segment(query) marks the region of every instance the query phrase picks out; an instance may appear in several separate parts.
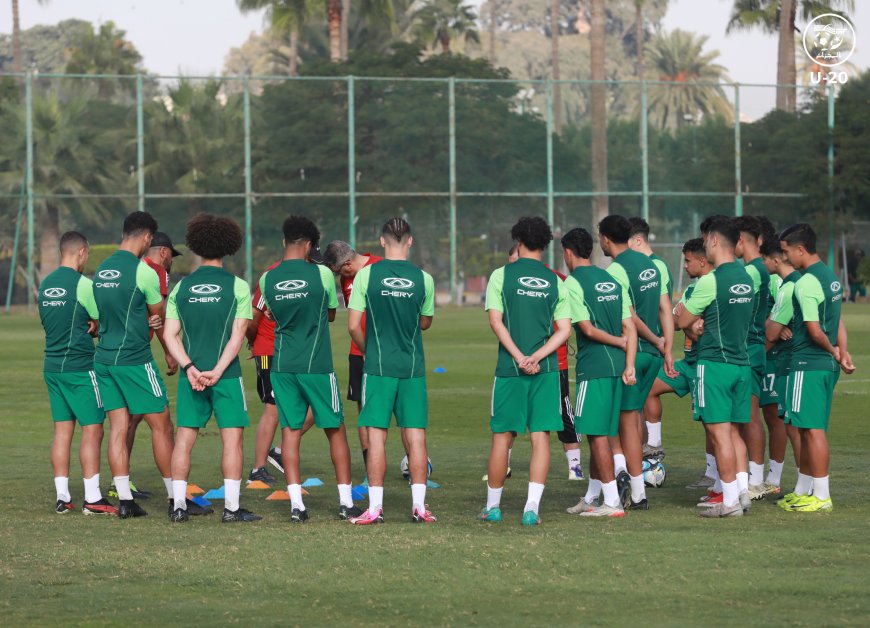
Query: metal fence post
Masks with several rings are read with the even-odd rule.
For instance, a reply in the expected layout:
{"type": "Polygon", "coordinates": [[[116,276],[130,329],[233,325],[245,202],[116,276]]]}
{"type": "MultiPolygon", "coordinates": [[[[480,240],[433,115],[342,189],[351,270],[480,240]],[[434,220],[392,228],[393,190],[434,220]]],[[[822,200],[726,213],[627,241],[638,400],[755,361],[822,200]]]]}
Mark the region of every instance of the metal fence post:
{"type": "Polygon", "coordinates": [[[461,299],[457,299],[456,291],[457,267],[457,219],[456,212],[457,206],[456,161],[455,100],[455,78],[451,76],[448,80],[449,128],[449,201],[450,225],[449,229],[450,247],[450,280],[449,284],[451,300],[454,304],[461,304],[461,299]]]}
{"type": "Polygon", "coordinates": [[[26,178],[27,200],[27,299],[28,309],[32,309],[34,302],[34,177],[33,161],[34,157],[33,124],[33,74],[29,71],[26,75],[25,86],[26,128],[26,178]]]}
{"type": "Polygon", "coordinates": [[[648,97],[646,80],[641,82],[640,140],[641,142],[642,176],[642,218],[648,222],[649,220],[649,166],[648,143],[648,97]]]}
{"type": "Polygon", "coordinates": [[[143,78],[141,74],[138,74],[136,80],[137,133],[137,149],[138,211],[145,211],[145,179],[144,164],[145,160],[144,155],[144,123],[143,90],[143,78]]]}
{"type": "Polygon", "coordinates": [[[348,201],[349,221],[348,228],[349,232],[348,241],[352,248],[356,248],[356,178],[355,155],[355,109],[354,76],[347,76],[348,106],[347,116],[348,130],[348,201]]]}
{"type": "Polygon", "coordinates": [[[833,269],[835,259],[834,216],[834,192],[833,188],[834,168],[834,141],[835,107],[834,89],[833,84],[829,83],[827,91],[827,123],[828,143],[827,160],[828,206],[828,266],[833,269]]]}
{"type": "Polygon", "coordinates": [[[251,152],[251,111],[249,78],[246,74],[244,81],[243,103],[244,107],[244,143],[245,201],[245,279],[250,286],[253,277],[252,242],[252,175],[251,152]]]}
{"type": "MultiPolygon", "coordinates": [[[[547,139],[546,143],[547,173],[547,220],[549,225],[553,228],[554,220],[554,174],[553,151],[554,112],[553,83],[548,78],[546,88],[546,100],[547,114],[546,123],[547,139]]],[[[554,264],[554,254],[555,242],[548,249],[548,263],[552,268],[554,264]]]]}
{"type": "Polygon", "coordinates": [[[735,216],[743,216],[742,177],[741,150],[740,117],[740,99],[739,84],[735,84],[735,99],[734,103],[735,121],[734,135],[735,143],[735,187],[736,191],[735,200],[735,216]]]}

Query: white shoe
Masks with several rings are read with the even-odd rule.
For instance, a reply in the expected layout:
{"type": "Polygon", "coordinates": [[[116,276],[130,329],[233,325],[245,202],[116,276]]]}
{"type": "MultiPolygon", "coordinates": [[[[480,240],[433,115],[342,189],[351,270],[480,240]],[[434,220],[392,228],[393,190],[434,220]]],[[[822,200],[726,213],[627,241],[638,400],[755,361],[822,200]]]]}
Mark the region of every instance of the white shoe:
{"type": "Polygon", "coordinates": [[[568,514],[582,514],[597,508],[597,500],[592,503],[586,502],[585,498],[583,498],[574,506],[567,508],[566,510],[568,514]]]}
{"type": "Polygon", "coordinates": [[[623,508],[619,507],[615,508],[604,504],[600,506],[596,506],[579,514],[582,516],[589,517],[603,517],[620,518],[625,516],[625,512],[623,508]]]}

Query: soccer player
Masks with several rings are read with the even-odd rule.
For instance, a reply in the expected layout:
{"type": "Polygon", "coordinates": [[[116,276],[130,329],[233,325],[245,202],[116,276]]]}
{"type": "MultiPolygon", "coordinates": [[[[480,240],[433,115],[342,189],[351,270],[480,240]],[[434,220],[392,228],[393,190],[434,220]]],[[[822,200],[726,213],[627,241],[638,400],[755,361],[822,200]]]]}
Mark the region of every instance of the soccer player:
{"type": "Polygon", "coordinates": [[[600,245],[604,254],[612,258],[614,262],[607,268],[608,272],[624,289],[623,299],[629,300],[633,320],[639,336],[639,347],[636,362],[636,385],[623,390],[619,438],[612,441],[618,482],[621,486],[621,494],[626,508],[648,510],[642,471],[642,436],[640,412],[663,362],[667,373],[674,375],[673,358],[671,354],[673,339],[673,315],[666,282],[654,261],[644,254],[630,249],[628,243],[632,225],[624,216],[611,215],[604,218],[598,225],[600,245]]]}
{"type": "Polygon", "coordinates": [[[764,480],[765,434],[761,415],[760,402],[766,369],[765,334],[765,323],[770,312],[770,275],[760,255],[761,233],[761,223],[753,216],[741,216],[734,219],[740,234],[734,254],[744,262],[744,268],[753,280],[753,289],[756,297],[753,302],[754,313],[747,344],[752,372],[752,411],[750,423],[739,426],[749,453],[749,495],[754,501],[765,497],[764,480]]]}
{"type": "Polygon", "coordinates": [[[319,243],[320,231],[308,217],[291,215],[283,223],[285,253],[283,261],[260,278],[260,291],[276,323],[274,356],[271,364],[270,375],[282,431],[282,460],[291,506],[291,522],[302,524],[310,518],[302,498],[300,467],[300,445],[307,413],[310,407],[316,425],[324,430],[329,443],[339,494],[339,518],[350,519],[362,512],[352,504],[350,453],[347,441],[341,400],[333,365],[328,323],[334,320],[337,301],[334,276],[325,266],[309,263],[311,249],[319,243]]]}
{"type": "Polygon", "coordinates": [[[779,504],[785,511],[796,512],[829,511],[833,509],[829,488],[829,449],[826,434],[828,428],[833,392],[841,369],[849,375],[856,370],[847,348],[847,333],[841,316],[842,286],[836,275],[822,262],[816,251],[816,235],[810,224],[800,223],[788,227],[779,234],[780,244],[786,259],[802,276],[794,285],[792,300],[794,318],[785,405],[785,422],[799,429],[801,440],[801,457],[798,478],[794,491],[780,500],[779,504]]]}
{"type": "Polygon", "coordinates": [[[348,330],[353,341],[364,350],[364,371],[361,396],[363,403],[358,425],[368,428],[369,448],[368,458],[369,508],[359,516],[349,520],[355,525],[383,523],[383,499],[386,464],[385,444],[392,417],[395,413],[397,425],[404,431],[408,452],[412,499],[411,521],[417,523],[432,523],[438,520],[427,508],[425,501],[428,460],[425,431],[428,426],[428,400],[426,386],[422,332],[430,328],[434,315],[434,281],[432,276],[407,261],[413,240],[410,226],[403,218],[392,218],[384,224],[379,240],[385,252],[383,261],[362,268],[355,277],[349,304],[348,330]],[[368,332],[364,334],[362,328],[363,313],[367,319],[368,332]]]}
{"type": "Polygon", "coordinates": [[[571,272],[565,284],[577,336],[576,387],[576,402],[574,417],[580,432],[587,435],[590,449],[590,481],[586,496],[575,506],[568,509],[568,513],[586,516],[623,517],[625,513],[616,486],[610,438],[617,436],[623,386],[633,386],[636,382],[634,365],[637,351],[636,332],[629,307],[619,286],[606,271],[591,264],[590,259],[593,247],[592,237],[586,229],[574,228],[561,238],[565,263],[571,272]],[[603,505],[594,504],[603,491],[603,505]]]}
{"type": "MultiPolygon", "coordinates": [[[[692,391],[696,374],[695,367],[697,357],[695,346],[703,324],[700,319],[695,328],[684,330],[684,358],[674,363],[675,377],[669,376],[665,371],[664,367],[660,368],[644,406],[644,414],[647,425],[658,424],[658,429],[649,429],[650,434],[656,433],[661,434],[662,407],[661,396],[670,393],[675,393],[680,399],[692,391]]],[[[682,248],[685,271],[690,278],[696,280],[710,272],[713,268],[707,259],[703,238],[696,238],[687,241],[682,248]]],[[[715,459],[708,441],[706,471],[697,482],[688,488],[710,488],[715,480],[715,459]]],[[[695,288],[695,284],[690,284],[685,290],[681,299],[683,303],[690,297],[695,288]]]]}
{"type": "Polygon", "coordinates": [[[734,250],[740,235],[732,219],[720,218],[705,223],[705,244],[708,258],[714,265],[714,270],[699,279],[691,296],[675,307],[677,324],[682,329],[690,328],[702,317],[705,324],[697,346],[696,380],[693,395],[695,420],[700,420],[713,441],[718,472],[722,487],[722,494],[705,502],[706,509],[700,513],[702,517],[742,516],[751,504],[748,494],[748,473],[738,471],[738,461],[747,459],[746,448],[737,428],[737,423],[747,423],[750,419],[752,393],[747,338],[754,316],[754,294],[752,280],[735,258],[734,250]]]}
{"type": "Polygon", "coordinates": [[[192,218],[187,224],[186,243],[191,251],[202,258],[201,266],[175,286],[169,298],[164,335],[166,343],[185,376],[179,379],[177,395],[177,435],[172,457],[172,484],[174,507],[168,516],[172,522],[187,522],[187,490],[191,452],[199,433],[214,413],[220,431],[223,448],[222,464],[225,498],[222,522],[253,522],[262,518],[239,506],[243,464],[243,430],[250,424],[238,356],[251,315],[251,298],[249,284],[224,270],[222,258],[236,253],[243,243],[241,228],[232,219],[203,213],[192,218]]]}
{"type": "Polygon", "coordinates": [[[94,367],[100,394],[110,422],[108,458],[119,500],[118,516],[122,518],[143,516],[147,514],[133,499],[129,482],[129,459],[126,441],[130,414],[142,414],[152,433],[152,445],[155,461],[163,479],[171,507],[172,492],[170,466],[173,443],[173,427],[170,421],[166,390],[151,351],[148,322],[149,315],[164,318],[164,308],[157,275],[140,257],[150,248],[158,224],[148,212],[134,212],[125,217],[121,246],[98,267],[94,283],[94,295],[100,317],[100,341],[96,348],[94,367]]]}
{"type": "Polygon", "coordinates": [[[39,314],[45,333],[44,379],[47,385],[54,427],[51,456],[56,494],[55,512],[62,514],[74,509],[69,487],[70,452],[76,420],[82,428],[80,452],[85,494],[82,510],[84,514],[117,514],[117,509],[102,497],[99,482],[100,454],[105,416],[93,368],[94,345],[92,335],[96,334],[99,316],[93,296],[92,281],[81,275],[90,253],[88,241],[81,233],[71,231],[63,234],[60,240],[61,265],[43,280],[38,289],[39,314]]]}
{"type": "Polygon", "coordinates": [[[550,465],[549,432],[562,429],[559,374],[556,350],[566,342],[571,332],[571,313],[564,286],[541,261],[542,254],[553,238],[549,225],[541,217],[523,217],[512,227],[511,236],[518,246],[518,260],[494,271],[489,280],[486,303],[491,328],[500,342],[492,396],[490,426],[493,433],[489,461],[486,506],[478,518],[488,522],[502,521],[500,501],[507,470],[508,453],[514,433],[530,432],[532,449],[527,500],[522,517],[522,525],[540,525],[539,507],[550,465]]]}

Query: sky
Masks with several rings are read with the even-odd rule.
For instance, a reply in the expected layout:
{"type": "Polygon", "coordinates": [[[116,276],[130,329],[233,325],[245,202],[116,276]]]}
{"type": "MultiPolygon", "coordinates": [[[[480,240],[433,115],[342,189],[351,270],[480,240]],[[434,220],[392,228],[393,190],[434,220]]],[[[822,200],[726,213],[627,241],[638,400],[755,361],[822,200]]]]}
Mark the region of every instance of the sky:
{"type": "MultiPolygon", "coordinates": [[[[34,0],[20,0],[21,21],[23,29],[38,24],[51,24],[68,18],[80,18],[96,23],[112,20],[122,29],[144,57],[144,65],[149,71],[163,75],[210,75],[220,73],[227,50],[243,43],[252,31],[260,31],[263,25],[262,12],[242,16],[233,0],[52,0],[42,7],[34,0]]],[[[725,34],[725,28],[730,14],[731,0],[671,0],[663,24],[665,29],[681,28],[710,36],[707,47],[721,52],[718,62],[726,67],[731,80],[742,83],[774,83],[776,74],[777,38],[760,32],[725,34]]],[[[857,48],[851,60],[860,70],[870,68],[870,0],[857,0],[853,21],[857,36],[857,48]]],[[[773,106],[775,95],[772,89],[746,87],[740,95],[746,117],[757,118],[773,106]]],[[[0,32],[11,31],[11,0],[0,0],[0,32]]]]}

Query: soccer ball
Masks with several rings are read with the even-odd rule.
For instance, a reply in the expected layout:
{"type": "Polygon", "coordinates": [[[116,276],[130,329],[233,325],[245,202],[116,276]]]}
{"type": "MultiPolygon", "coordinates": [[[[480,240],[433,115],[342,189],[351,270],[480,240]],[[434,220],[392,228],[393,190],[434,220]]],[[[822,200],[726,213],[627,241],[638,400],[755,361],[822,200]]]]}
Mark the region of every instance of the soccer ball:
{"type": "Polygon", "coordinates": [[[663,464],[659,459],[651,457],[643,460],[642,475],[645,485],[649,487],[660,487],[664,485],[666,478],[666,470],[663,464]]]}
{"type": "MultiPolygon", "coordinates": [[[[410,476],[408,458],[407,453],[403,458],[400,464],[400,468],[403,478],[410,481],[410,476]]],[[[427,458],[428,463],[427,474],[427,478],[431,476],[432,470],[432,464],[431,459],[427,458]]]]}

